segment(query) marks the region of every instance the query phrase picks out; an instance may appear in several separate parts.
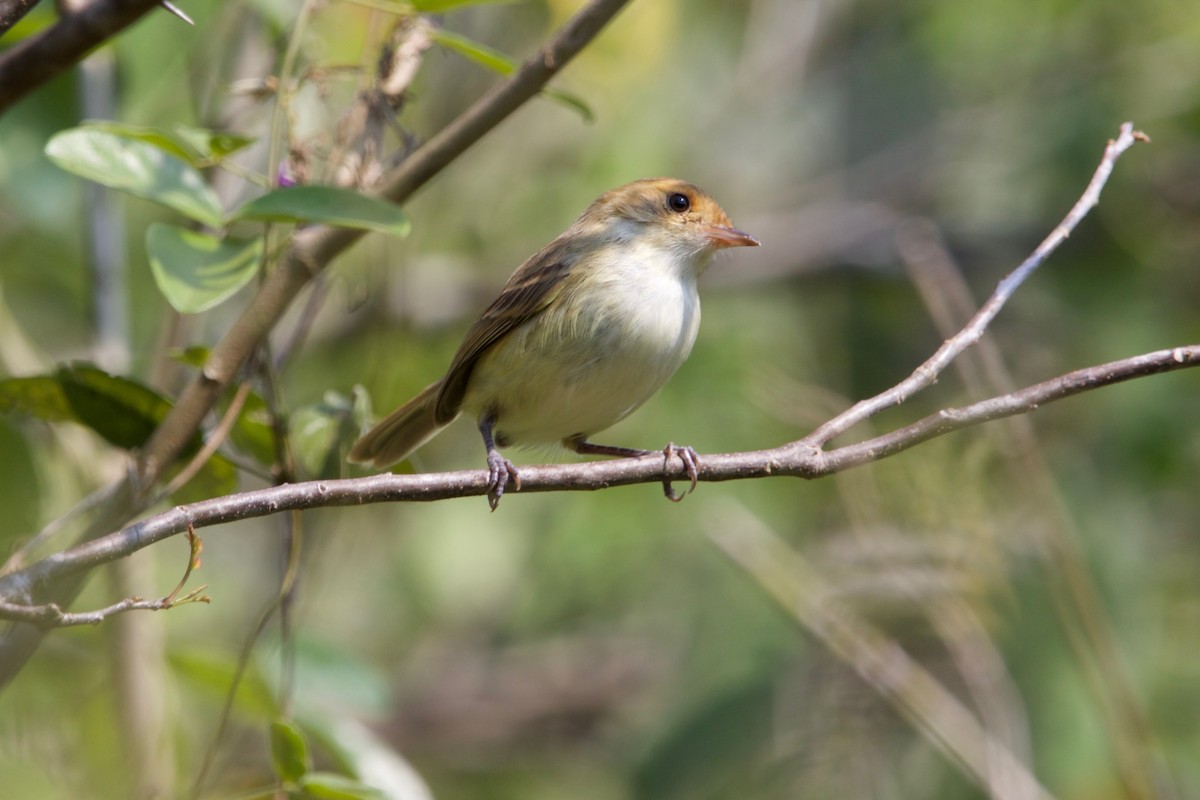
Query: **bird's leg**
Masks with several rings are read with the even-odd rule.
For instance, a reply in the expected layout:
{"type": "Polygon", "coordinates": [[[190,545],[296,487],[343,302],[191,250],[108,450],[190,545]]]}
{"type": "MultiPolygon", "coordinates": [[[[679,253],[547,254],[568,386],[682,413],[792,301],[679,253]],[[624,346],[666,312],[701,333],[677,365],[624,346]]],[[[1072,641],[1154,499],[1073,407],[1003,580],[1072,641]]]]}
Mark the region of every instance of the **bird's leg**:
{"type": "MultiPolygon", "coordinates": [[[[664,471],[668,466],[671,458],[677,456],[682,462],[690,482],[689,490],[682,495],[676,494],[669,479],[664,478],[663,483],[664,495],[673,502],[680,502],[686,494],[695,490],[698,480],[698,456],[693,448],[686,446],[679,446],[669,442],[662,452],[664,456],[664,471]]],[[[564,445],[578,454],[587,455],[598,455],[622,458],[633,458],[656,454],[656,451],[597,444],[587,441],[582,435],[564,440],[564,445]]]]}
{"type": "Polygon", "coordinates": [[[496,421],[493,414],[488,413],[479,419],[478,428],[483,438],[487,454],[487,461],[489,470],[488,499],[491,510],[495,511],[511,477],[515,491],[520,491],[520,477],[517,469],[511,461],[501,455],[496,447],[493,430],[496,421]]]}

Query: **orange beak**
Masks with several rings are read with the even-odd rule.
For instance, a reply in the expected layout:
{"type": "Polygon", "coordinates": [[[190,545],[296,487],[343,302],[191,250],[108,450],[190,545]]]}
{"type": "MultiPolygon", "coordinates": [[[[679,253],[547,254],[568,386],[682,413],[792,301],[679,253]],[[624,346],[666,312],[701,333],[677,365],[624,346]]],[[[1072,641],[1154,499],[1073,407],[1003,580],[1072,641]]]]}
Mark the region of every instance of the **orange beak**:
{"type": "Polygon", "coordinates": [[[749,246],[760,246],[760,242],[750,235],[732,227],[716,225],[711,225],[706,227],[704,231],[705,235],[714,247],[721,248],[749,246]]]}

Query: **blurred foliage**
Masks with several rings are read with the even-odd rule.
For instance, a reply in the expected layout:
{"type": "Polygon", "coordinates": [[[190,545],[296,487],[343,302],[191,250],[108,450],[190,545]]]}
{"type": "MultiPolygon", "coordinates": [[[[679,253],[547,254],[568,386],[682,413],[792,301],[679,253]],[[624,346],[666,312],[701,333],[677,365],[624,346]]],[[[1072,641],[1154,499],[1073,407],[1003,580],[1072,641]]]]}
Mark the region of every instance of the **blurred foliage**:
{"type": "MultiPolygon", "coordinates": [[[[708,540],[751,519],[783,539],[829,583],[828,603],[883,630],[941,681],[1060,799],[1200,795],[1200,528],[1197,375],[1187,371],[1108,388],[1038,410],[1025,432],[1007,422],[937,440],[876,465],[810,484],[785,478],[706,485],[676,506],[651,486],[509,498],[491,515],[482,499],[327,510],[303,514],[302,574],[286,637],[269,636],[252,651],[201,797],[253,797],[285,780],[293,793],[378,789],[391,798],[975,798],[988,796],[810,632],[785,615],[708,540]],[[1117,662],[1077,647],[1097,630],[1112,630],[1117,662]],[[1137,794],[1139,769],[1174,790],[1137,794]],[[1070,589],[1080,574],[1097,595],[1070,589]]],[[[252,489],[287,448],[302,477],[347,470],[339,453],[370,407],[382,414],[440,375],[466,327],[515,265],[567,225],[600,191],[639,177],[674,173],[703,185],[764,248],[727,257],[704,277],[705,322],[692,357],[660,395],[602,440],[647,448],[682,440],[702,452],[761,449],[797,438],[840,409],[905,377],[946,335],[935,328],[896,242],[914,221],[932,224],[978,298],[1049,232],[1081,191],[1118,123],[1130,118],[1154,139],[1122,159],[1098,208],[1001,314],[991,332],[1016,386],[1147,350],[1194,342],[1200,329],[1200,14],[1179,0],[1013,3],[637,0],[554,84],[595,116],[539,98],[491,133],[409,203],[407,239],[372,234],[331,268],[280,327],[278,379],[251,392],[226,455],[252,489]]],[[[206,531],[201,580],[214,602],[54,633],[0,701],[0,798],[186,796],[211,748],[244,642],[281,584],[284,519],[269,518],[206,531]]],[[[271,175],[271,135],[290,174],[332,183],[334,134],[372,72],[403,3],[319,3],[300,30],[295,2],[190,3],[196,29],[155,13],[102,51],[118,81],[116,127],[107,129],[201,169],[224,210],[262,193],[246,175],[271,175]],[[270,76],[294,41],[300,82],[277,129],[270,76]],[[245,175],[212,169],[205,157],[238,165],[245,175]]],[[[43,155],[53,136],[82,123],[80,72],[59,79],[0,118],[0,375],[37,380],[80,358],[99,362],[97,292],[85,231],[92,190],[43,155]]],[[[8,553],[122,471],[126,454],[90,433],[16,414],[0,417],[0,541],[8,553]]],[[[173,213],[139,198],[118,199],[129,332],[127,379],[173,397],[246,302],[247,287],[204,314],[178,316],[157,289],[145,243],[150,225],[179,223],[173,213]]],[[[499,78],[481,64],[430,48],[378,158],[431,136],[499,78]]],[[[582,4],[575,0],[503,3],[421,2],[450,36],[520,60],[582,4]]],[[[482,467],[478,434],[466,423],[451,427],[402,468],[422,471],[482,467]]],[[[952,371],[913,402],[872,421],[879,430],[988,392],[952,371]]],[[[177,544],[138,554],[138,595],[169,591],[185,562],[177,544]]],[[[77,606],[95,608],[123,594],[99,575],[77,606]]],[[[38,553],[65,548],[74,529],[67,523],[38,553]]],[[[22,28],[46,23],[40,6],[22,28]]]]}

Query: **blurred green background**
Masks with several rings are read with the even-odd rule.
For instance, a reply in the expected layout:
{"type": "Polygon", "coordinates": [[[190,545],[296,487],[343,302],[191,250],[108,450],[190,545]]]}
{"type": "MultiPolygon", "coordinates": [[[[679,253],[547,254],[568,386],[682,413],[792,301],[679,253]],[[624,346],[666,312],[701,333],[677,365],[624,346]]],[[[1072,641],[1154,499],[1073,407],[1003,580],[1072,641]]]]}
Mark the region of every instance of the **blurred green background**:
{"type": "MultiPolygon", "coordinates": [[[[652,486],[510,497],[491,515],[483,499],[306,512],[303,565],[293,619],[294,713],[322,768],[356,775],[405,798],[403,758],[437,798],[973,798],[1011,795],[973,783],[935,742],[948,734],[902,716],[814,631],[831,608],[877,627],[919,661],[1060,799],[1200,796],[1200,432],[1196,375],[1186,371],[1104,389],[1041,409],[1027,420],[956,433],[867,468],[810,483],[785,478],[704,485],[677,506],[652,486]],[[778,536],[824,581],[808,610],[789,616],[712,539],[778,536]]],[[[585,99],[595,121],[541,98],[518,112],[413,198],[408,239],[371,235],[331,268],[311,332],[280,373],[279,398],[295,422],[363,386],[380,414],[440,375],[468,325],[517,264],[565,227],[599,192],[641,176],[678,175],[704,186],[763,247],[726,256],[704,277],[704,322],[692,357],[657,398],[601,440],[648,449],[676,440],[704,452],[756,450],[796,439],[844,407],[900,381],[944,339],[928,308],[963,279],[978,301],[1050,231],[1082,191],[1108,139],[1129,119],[1153,138],[1122,158],[1099,206],[1002,313],[991,330],[1006,380],[1024,386],[1079,367],[1197,340],[1200,324],[1200,13],[1182,0],[1009,3],[636,0],[554,84],[585,99]]],[[[0,798],[184,796],[209,751],[241,647],[280,585],[283,518],[205,529],[201,581],[214,602],[54,633],[0,699],[0,798]]],[[[244,304],[246,292],[207,314],[178,320],[154,287],[143,249],[145,227],[172,215],[141,200],[122,200],[129,355],[100,353],[84,235],[85,185],[44,159],[45,140],[82,119],[79,72],[55,81],[0,118],[0,372],[33,375],[74,359],[98,359],[173,394],[189,375],[167,350],[215,343],[244,304]]],[[[115,119],[142,125],[194,124],[266,137],[272,101],[230,94],[230,82],[269,76],[292,35],[293,3],[187,3],[196,28],[157,12],[106,49],[117,78],[115,119]]],[[[7,552],[125,470],[125,457],[80,428],[0,416],[0,544],[7,552]]],[[[309,77],[292,104],[293,137],[320,157],[393,20],[372,6],[336,1],[315,11],[300,40],[299,66],[309,77]]],[[[238,798],[272,782],[266,727],[280,710],[282,636],[273,624],[255,648],[201,796],[238,798]]],[[[455,54],[430,49],[398,122],[417,139],[430,137],[499,78],[455,54]]],[[[522,59],[582,4],[533,0],[452,10],[437,19],[444,27],[522,59]]],[[[92,580],[78,608],[169,591],[187,558],[184,543],[171,540],[92,580]]],[[[870,423],[875,432],[997,392],[985,381],[951,369],[924,394],[870,423]]],[[[460,421],[413,458],[418,472],[482,467],[475,428],[460,421]]],[[[282,344],[300,319],[294,312],[279,329],[282,344]]],[[[567,457],[532,452],[517,463],[567,457]]],[[[231,198],[249,190],[222,177],[231,198]]]]}

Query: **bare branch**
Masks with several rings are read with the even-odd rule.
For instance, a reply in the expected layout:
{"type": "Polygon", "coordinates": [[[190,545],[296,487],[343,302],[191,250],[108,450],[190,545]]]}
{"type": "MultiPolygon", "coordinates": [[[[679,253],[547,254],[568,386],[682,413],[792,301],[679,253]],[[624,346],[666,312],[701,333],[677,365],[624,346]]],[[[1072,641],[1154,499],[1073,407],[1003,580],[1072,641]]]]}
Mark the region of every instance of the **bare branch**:
{"type": "MultiPolygon", "coordinates": [[[[0,597],[25,597],[46,583],[127,556],[144,547],[187,530],[295,510],[401,501],[430,501],[484,495],[488,488],[488,473],[482,470],[403,475],[383,474],[360,478],[296,483],[215,498],[175,508],[47,558],[24,569],[0,577],[0,597]]],[[[803,439],[769,450],[703,456],[699,463],[699,480],[709,482],[776,476],[819,478],[892,455],[932,438],[995,419],[1030,412],[1047,403],[1104,386],[1159,373],[1200,366],[1200,345],[1190,345],[1141,355],[1080,370],[1007,394],[962,407],[943,410],[898,430],[824,453],[803,439]]],[[[609,461],[521,467],[521,493],[554,491],[590,491],[635,484],[687,479],[685,467],[676,458],[665,462],[661,455],[609,461]]]]}
{"type": "Polygon", "coordinates": [[[65,612],[55,603],[29,606],[0,601],[0,618],[29,623],[44,629],[58,627],[71,627],[85,625],[97,625],[113,615],[138,610],[159,611],[194,602],[209,603],[211,598],[201,593],[208,587],[204,585],[181,597],[165,597],[154,600],[144,600],[138,597],[131,597],[97,610],[85,612],[65,612]]]}
{"type": "MultiPolygon", "coordinates": [[[[828,452],[824,459],[824,471],[833,472],[888,456],[945,433],[989,421],[1033,411],[1042,405],[1089,390],[1139,377],[1200,365],[1200,345],[1189,345],[1149,353],[1074,371],[1011,393],[980,401],[961,408],[945,409],[900,429],[859,443],[842,447],[828,452]]],[[[808,444],[807,438],[796,444],[808,444]]]]}

